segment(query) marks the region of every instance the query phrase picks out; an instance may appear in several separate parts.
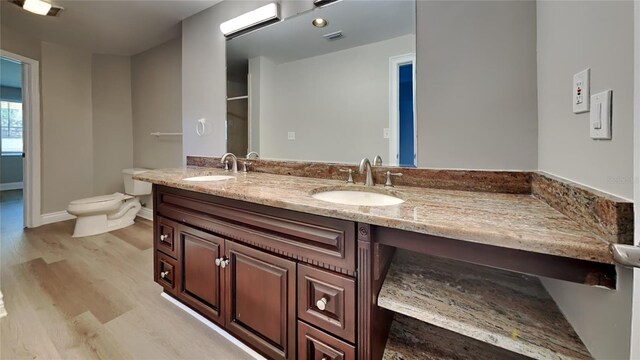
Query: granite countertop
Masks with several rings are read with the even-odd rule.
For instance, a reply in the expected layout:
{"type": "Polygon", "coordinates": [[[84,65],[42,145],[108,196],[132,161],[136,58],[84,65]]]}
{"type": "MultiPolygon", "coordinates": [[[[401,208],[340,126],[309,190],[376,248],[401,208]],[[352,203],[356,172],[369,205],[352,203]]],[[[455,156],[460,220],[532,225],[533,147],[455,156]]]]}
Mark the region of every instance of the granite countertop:
{"type": "Polygon", "coordinates": [[[334,204],[312,198],[311,194],[321,189],[346,188],[353,190],[364,190],[363,185],[348,185],[343,181],[309,178],[253,172],[237,174],[235,179],[213,182],[191,182],[182,180],[188,177],[204,175],[233,175],[229,172],[214,168],[186,167],[187,168],[153,170],[136,175],[136,179],[156,184],[296,211],[330,217],[478,243],[545,254],[612,264],[613,260],[609,250],[609,243],[586,229],[542,201],[530,195],[477,192],[398,186],[389,191],[380,185],[375,185],[374,192],[390,192],[407,201],[398,205],[374,207],[334,204]]]}

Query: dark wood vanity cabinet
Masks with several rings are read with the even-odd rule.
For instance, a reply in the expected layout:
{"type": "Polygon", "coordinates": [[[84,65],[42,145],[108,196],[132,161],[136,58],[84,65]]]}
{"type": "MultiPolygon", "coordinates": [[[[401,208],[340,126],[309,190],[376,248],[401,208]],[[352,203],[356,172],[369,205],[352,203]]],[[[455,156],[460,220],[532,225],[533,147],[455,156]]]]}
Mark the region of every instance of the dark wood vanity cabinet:
{"type": "Polygon", "coordinates": [[[277,359],[289,359],[295,357],[296,291],[296,263],[292,261],[232,242],[227,242],[225,251],[229,264],[225,270],[226,298],[227,311],[225,316],[227,330],[239,338],[253,345],[270,358],[277,359]]]}
{"type": "Polygon", "coordinates": [[[156,185],[154,189],[154,215],[155,281],[164,287],[164,291],[217,324],[236,337],[270,359],[313,359],[322,360],[355,359],[357,310],[356,303],[356,236],[354,223],[240,202],[156,185]]]}

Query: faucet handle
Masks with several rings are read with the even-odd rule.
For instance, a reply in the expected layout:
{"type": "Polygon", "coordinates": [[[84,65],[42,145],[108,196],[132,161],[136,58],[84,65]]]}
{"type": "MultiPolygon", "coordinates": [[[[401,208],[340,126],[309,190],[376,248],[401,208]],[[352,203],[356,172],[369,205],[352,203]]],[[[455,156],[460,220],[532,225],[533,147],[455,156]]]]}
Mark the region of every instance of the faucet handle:
{"type": "Polygon", "coordinates": [[[355,183],[353,177],[353,173],[354,173],[353,169],[349,168],[345,168],[343,169],[339,169],[340,172],[347,172],[348,174],[348,178],[347,183],[349,184],[353,184],[355,183]]]}
{"type": "Polygon", "coordinates": [[[247,166],[252,164],[252,162],[245,160],[246,161],[242,161],[242,165],[243,165],[242,171],[243,173],[247,173],[248,172],[248,168],[247,166]]]}
{"type": "Polygon", "coordinates": [[[403,175],[402,173],[392,173],[391,171],[387,171],[386,174],[386,181],[384,186],[387,187],[393,187],[392,181],[390,177],[395,176],[399,177],[403,175]]]}

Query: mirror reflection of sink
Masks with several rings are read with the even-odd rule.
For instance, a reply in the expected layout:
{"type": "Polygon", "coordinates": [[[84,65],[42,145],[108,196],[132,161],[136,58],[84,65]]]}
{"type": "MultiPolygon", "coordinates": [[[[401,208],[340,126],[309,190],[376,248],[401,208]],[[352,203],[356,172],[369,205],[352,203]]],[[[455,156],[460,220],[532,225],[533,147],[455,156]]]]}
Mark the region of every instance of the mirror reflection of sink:
{"type": "Polygon", "coordinates": [[[182,180],[186,181],[197,182],[208,182],[219,181],[233,179],[235,178],[233,176],[219,175],[209,175],[207,176],[198,176],[185,178],[182,180]]]}
{"type": "Polygon", "coordinates": [[[334,203],[346,205],[369,206],[387,206],[400,204],[406,201],[390,194],[384,194],[379,192],[367,191],[363,189],[354,190],[346,189],[328,189],[324,191],[319,191],[312,194],[313,198],[324,201],[334,203]]]}

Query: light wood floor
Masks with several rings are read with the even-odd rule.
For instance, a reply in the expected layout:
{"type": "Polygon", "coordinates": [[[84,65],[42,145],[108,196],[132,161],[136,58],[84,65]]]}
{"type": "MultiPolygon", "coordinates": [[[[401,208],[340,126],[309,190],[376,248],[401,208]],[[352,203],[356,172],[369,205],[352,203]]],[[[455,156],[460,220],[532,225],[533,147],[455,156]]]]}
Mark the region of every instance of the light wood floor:
{"type": "Polygon", "coordinates": [[[0,359],[250,359],[248,355],[161,297],[161,287],[152,281],[152,222],[138,220],[133,226],[106,234],[83,238],[72,238],[73,220],[25,230],[21,229],[21,216],[16,216],[15,211],[21,211],[21,204],[16,205],[15,196],[2,196],[0,204],[0,283],[8,316],[0,320],[0,359]]]}

